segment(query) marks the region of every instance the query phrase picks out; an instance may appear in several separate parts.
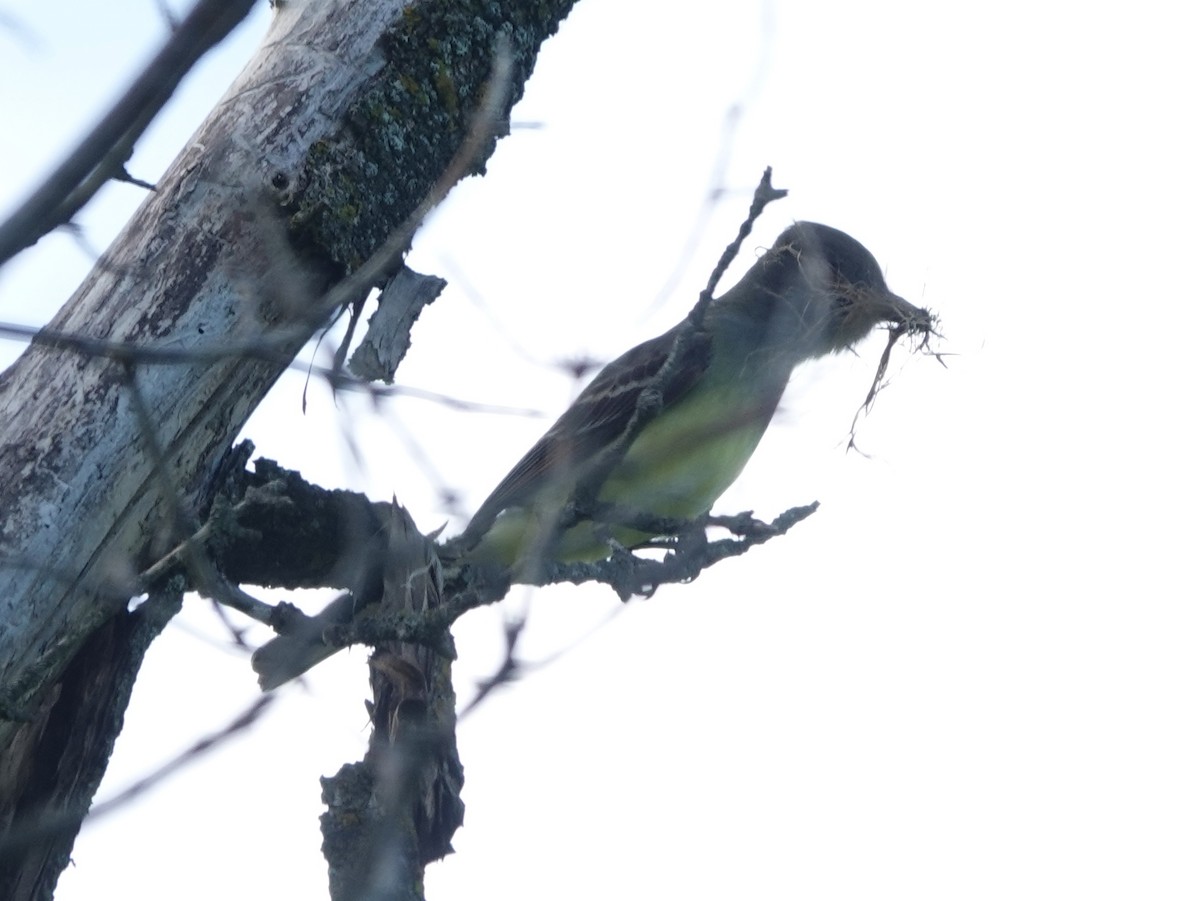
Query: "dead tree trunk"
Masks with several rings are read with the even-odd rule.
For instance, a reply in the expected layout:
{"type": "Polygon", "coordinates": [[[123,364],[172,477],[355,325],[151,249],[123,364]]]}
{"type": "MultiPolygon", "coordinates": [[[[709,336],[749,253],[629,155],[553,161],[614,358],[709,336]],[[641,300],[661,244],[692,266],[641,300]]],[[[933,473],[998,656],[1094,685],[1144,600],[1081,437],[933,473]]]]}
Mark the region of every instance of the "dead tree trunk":
{"type": "MultiPolygon", "coordinates": [[[[10,830],[0,863],[0,898],[48,898],[73,843],[75,828],[21,837],[21,830],[49,814],[78,817],[87,808],[117,733],[143,649],[178,605],[178,585],[153,595],[136,613],[127,612],[130,597],[146,589],[137,574],[188,534],[207,512],[229,443],[285,366],[345,298],[330,289],[359,266],[419,208],[464,141],[488,79],[498,38],[511,49],[512,82],[502,114],[518,97],[541,45],[573,3],[302,0],[280,3],[265,44],[181,153],[138,212],[42,336],[0,380],[0,677],[0,831],[10,830]]],[[[476,172],[493,147],[489,139],[468,168],[476,172]]]]}

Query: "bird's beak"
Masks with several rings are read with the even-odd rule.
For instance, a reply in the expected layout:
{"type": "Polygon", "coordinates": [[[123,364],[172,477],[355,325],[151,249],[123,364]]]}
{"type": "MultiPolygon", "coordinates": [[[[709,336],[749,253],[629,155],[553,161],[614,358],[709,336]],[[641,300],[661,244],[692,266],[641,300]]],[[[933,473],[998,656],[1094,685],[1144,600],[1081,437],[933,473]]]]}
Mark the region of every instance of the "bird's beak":
{"type": "Polygon", "coordinates": [[[933,318],[930,312],[923,308],[919,308],[898,295],[889,292],[880,298],[883,309],[881,318],[902,326],[910,334],[921,332],[927,334],[933,329],[933,318]]]}

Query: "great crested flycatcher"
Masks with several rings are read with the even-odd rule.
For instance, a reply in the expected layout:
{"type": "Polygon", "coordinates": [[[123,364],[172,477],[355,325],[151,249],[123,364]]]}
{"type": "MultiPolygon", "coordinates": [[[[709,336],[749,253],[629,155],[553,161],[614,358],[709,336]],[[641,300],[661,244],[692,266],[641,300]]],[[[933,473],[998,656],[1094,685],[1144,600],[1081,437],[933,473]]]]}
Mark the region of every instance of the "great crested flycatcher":
{"type": "MultiPolygon", "coordinates": [[[[828,226],[804,222],[791,225],[728,293],[696,309],[671,330],[630,350],[602,369],[577,399],[491,493],[460,536],[447,543],[441,554],[446,561],[508,565],[515,582],[541,561],[593,561],[609,556],[613,540],[631,549],[667,530],[648,525],[647,520],[679,522],[704,515],[742,471],[770,422],[794,368],[802,362],[851,348],[881,322],[897,323],[914,332],[930,332],[931,315],[889,291],[876,259],[856,239],[828,226]]],[[[254,666],[266,691],[300,674],[335,650],[321,641],[325,627],[350,621],[358,606],[349,594],[330,605],[298,633],[279,636],[255,653],[254,666]]],[[[423,561],[412,570],[423,577],[436,562],[423,561]]]]}
{"type": "Polygon", "coordinates": [[[691,520],[706,513],[742,471],[769,424],[794,368],[803,362],[848,349],[884,320],[928,333],[931,316],[888,290],[879,263],[864,246],[841,230],[801,221],[788,227],[734,287],[663,334],[634,347],[602,369],[567,410],[497,486],[453,544],[464,561],[510,565],[518,582],[523,567],[544,559],[562,562],[601,560],[611,552],[612,540],[631,548],[656,536],[644,526],[649,519],[691,520]]]}

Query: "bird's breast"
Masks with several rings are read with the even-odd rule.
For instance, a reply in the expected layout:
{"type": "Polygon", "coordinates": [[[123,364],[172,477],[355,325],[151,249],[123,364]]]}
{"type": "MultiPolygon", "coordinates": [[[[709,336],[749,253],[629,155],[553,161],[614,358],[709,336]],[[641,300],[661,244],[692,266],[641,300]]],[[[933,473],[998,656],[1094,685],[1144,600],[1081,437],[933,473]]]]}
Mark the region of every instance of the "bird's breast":
{"type": "Polygon", "coordinates": [[[603,484],[598,499],[659,516],[693,518],[706,512],[741,472],[760,441],[778,402],[777,392],[770,397],[755,396],[737,386],[701,386],[647,424],[631,444],[628,451],[603,484]]]}

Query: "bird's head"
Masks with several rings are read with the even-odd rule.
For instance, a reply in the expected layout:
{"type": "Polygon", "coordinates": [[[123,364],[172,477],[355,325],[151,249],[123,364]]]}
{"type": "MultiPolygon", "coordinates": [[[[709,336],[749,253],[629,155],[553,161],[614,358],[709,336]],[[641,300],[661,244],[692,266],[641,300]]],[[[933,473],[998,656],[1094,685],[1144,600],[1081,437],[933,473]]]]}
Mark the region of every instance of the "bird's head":
{"type": "Polygon", "coordinates": [[[882,322],[896,323],[911,332],[928,332],[932,326],[930,314],[890,291],[877,261],[861,243],[840,230],[816,223],[798,222],[784,230],[769,253],[759,262],[768,264],[766,271],[774,289],[782,296],[795,301],[791,304],[804,321],[802,326],[811,345],[805,350],[813,356],[848,349],[868,334],[874,326],[882,322]]]}

